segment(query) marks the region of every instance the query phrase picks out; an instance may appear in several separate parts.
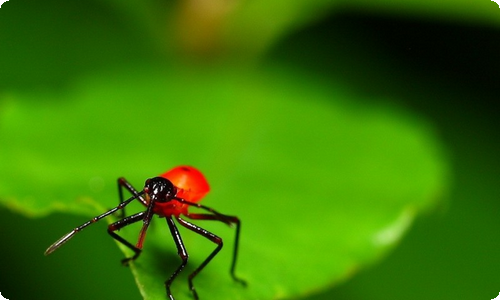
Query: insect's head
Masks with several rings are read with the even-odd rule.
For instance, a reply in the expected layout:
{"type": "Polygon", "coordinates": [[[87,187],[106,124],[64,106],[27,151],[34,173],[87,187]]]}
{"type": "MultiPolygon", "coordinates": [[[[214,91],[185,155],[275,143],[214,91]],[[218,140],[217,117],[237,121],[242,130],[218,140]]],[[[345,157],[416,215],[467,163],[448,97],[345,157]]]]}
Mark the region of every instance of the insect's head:
{"type": "Polygon", "coordinates": [[[166,202],[172,200],[175,196],[177,191],[174,185],[169,180],[162,177],[155,177],[146,180],[144,190],[146,194],[150,201],[159,202],[166,202]]]}

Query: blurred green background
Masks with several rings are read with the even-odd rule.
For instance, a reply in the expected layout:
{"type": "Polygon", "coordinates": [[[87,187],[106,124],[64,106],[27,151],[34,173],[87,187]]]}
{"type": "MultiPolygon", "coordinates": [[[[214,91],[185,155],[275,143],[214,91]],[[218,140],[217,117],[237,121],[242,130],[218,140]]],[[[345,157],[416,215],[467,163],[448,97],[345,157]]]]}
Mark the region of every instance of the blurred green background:
{"type": "MultiPolygon", "coordinates": [[[[111,0],[72,3],[53,0],[41,2],[9,0],[0,9],[0,108],[16,116],[17,102],[64,114],[64,98],[69,94],[76,99],[110,90],[101,87],[88,91],[84,86],[104,82],[124,81],[130,83],[120,96],[134,95],[134,77],[138,86],[145,86],[153,75],[164,70],[183,70],[179,77],[213,76],[212,68],[238,81],[239,72],[266,79],[282,75],[298,85],[303,84],[321,90],[333,86],[345,91],[347,106],[363,111],[375,107],[396,107],[432,129],[449,158],[451,177],[440,182],[444,187],[437,208],[424,210],[397,246],[377,264],[368,260],[353,276],[335,278],[344,282],[333,286],[321,285],[313,291],[307,289],[290,296],[295,299],[492,299],[499,294],[500,243],[496,237],[499,228],[500,162],[498,158],[500,140],[497,102],[500,88],[498,84],[500,65],[500,8],[492,1],[443,1],[437,4],[431,1],[302,1],[147,1],[139,3],[123,3],[111,0]]],[[[118,264],[123,255],[104,232],[104,224],[92,233],[79,235],[77,243],[86,250],[60,251],[56,259],[41,255],[50,242],[75,226],[86,221],[87,217],[55,213],[43,218],[29,218],[14,213],[20,207],[0,208],[1,266],[0,291],[7,299],[69,299],[105,298],[139,299],[140,295],[130,272],[118,264]]],[[[9,148],[10,139],[0,136],[3,174],[21,175],[32,173],[64,191],[47,191],[43,196],[71,201],[76,195],[64,190],[64,184],[73,184],[71,177],[75,170],[68,168],[60,182],[36,168],[47,162],[30,161],[6,163],[12,153],[22,152],[22,148],[9,148]],[[20,171],[11,165],[25,167],[20,171]]],[[[173,141],[187,155],[168,159],[172,162],[189,158],[189,144],[210,150],[205,159],[197,157],[192,163],[203,166],[210,165],[210,157],[231,162],[222,165],[220,173],[238,163],[239,157],[216,155],[219,149],[209,147],[201,135],[173,141]]],[[[156,156],[134,161],[127,160],[128,153],[117,152],[116,156],[124,161],[123,167],[104,171],[107,175],[116,177],[136,172],[133,182],[140,182],[152,172],[162,172],[164,167],[153,166],[156,156]]],[[[33,129],[35,141],[58,146],[54,152],[62,160],[82,153],[71,154],[72,148],[33,129]]],[[[104,146],[105,152],[137,142],[151,147],[148,139],[121,133],[104,146]]],[[[155,108],[136,110],[120,115],[123,122],[146,124],[155,108]]],[[[0,198],[26,194],[33,182],[20,182],[14,187],[7,187],[4,175],[0,198]]],[[[188,126],[200,113],[170,116],[166,111],[164,122],[188,126]]],[[[99,160],[99,149],[89,140],[73,145],[99,160]]],[[[281,213],[262,209],[262,219],[281,213]]],[[[230,128],[237,145],[239,128],[230,128]]],[[[102,115],[114,110],[103,103],[102,115]]],[[[46,211],[75,210],[53,207],[46,211]]],[[[225,204],[224,211],[239,211],[225,204]]],[[[169,142],[169,132],[159,132],[169,142]]],[[[118,97],[101,93],[101,97],[118,97]]],[[[2,131],[11,123],[4,122],[2,131]]],[[[218,182],[219,191],[225,183],[218,182]]],[[[242,178],[230,182],[241,183],[242,178]]]]}

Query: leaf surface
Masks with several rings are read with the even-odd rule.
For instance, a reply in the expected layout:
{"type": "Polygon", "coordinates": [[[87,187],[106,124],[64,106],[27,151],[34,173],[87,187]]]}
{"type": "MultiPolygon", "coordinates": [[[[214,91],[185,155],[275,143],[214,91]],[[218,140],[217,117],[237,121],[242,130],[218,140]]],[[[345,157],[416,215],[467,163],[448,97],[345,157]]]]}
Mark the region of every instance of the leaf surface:
{"type": "MultiPolygon", "coordinates": [[[[216,222],[199,221],[195,223],[221,236],[225,241],[223,251],[196,277],[195,284],[201,299],[280,299],[308,294],[344,280],[356,270],[377,260],[400,239],[419,211],[432,207],[443,192],[446,182],[446,165],[439,143],[426,123],[391,106],[370,104],[350,93],[311,78],[303,78],[290,71],[268,70],[244,73],[239,70],[223,69],[200,71],[174,69],[169,72],[159,72],[145,68],[140,70],[115,72],[81,80],[63,93],[49,92],[5,94],[1,99],[0,126],[0,201],[7,207],[32,216],[58,211],[93,216],[118,204],[116,178],[124,176],[140,190],[145,180],[180,164],[194,165],[206,174],[212,190],[202,203],[226,214],[239,216],[243,221],[237,274],[248,281],[247,289],[231,281],[229,270],[235,229],[216,222]]],[[[163,299],[165,294],[164,282],[180,263],[164,219],[154,218],[140,258],[130,265],[144,299],[163,299]]],[[[176,299],[190,299],[186,277],[216,246],[205,239],[180,227],[190,258],[188,266],[171,287],[176,299]]],[[[141,224],[134,224],[119,233],[135,244],[141,224]]],[[[145,209],[138,204],[131,204],[127,214],[145,209]]]]}

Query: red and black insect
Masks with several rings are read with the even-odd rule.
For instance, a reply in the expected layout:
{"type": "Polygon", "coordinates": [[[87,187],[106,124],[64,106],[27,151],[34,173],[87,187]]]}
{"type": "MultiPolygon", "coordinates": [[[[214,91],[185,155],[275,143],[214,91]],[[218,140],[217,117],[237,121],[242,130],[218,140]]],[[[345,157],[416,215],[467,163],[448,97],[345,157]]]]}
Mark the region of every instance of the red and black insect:
{"type": "Polygon", "coordinates": [[[132,250],[136,253],[131,257],[123,259],[122,263],[127,266],[130,261],[137,259],[141,253],[146,233],[153,215],[157,215],[165,219],[172,235],[182,262],[172,275],[165,282],[167,298],[174,300],[170,287],[173,281],[186,265],[188,260],[188,254],[178,230],[174,222],[174,218],[181,225],[192,231],[201,235],[218,245],[213,251],[188,277],[189,286],[194,298],[199,299],[192,280],[213,258],[223,247],[222,239],[216,235],[202,228],[183,219],[181,215],[193,220],[210,220],[219,221],[231,225],[236,224],[236,231],[235,242],[230,270],[230,274],[234,280],[246,285],[245,281],[235,276],[235,269],[238,250],[241,221],[235,216],[231,216],[220,213],[211,208],[198,203],[210,190],[208,182],[200,171],[192,167],[186,166],[179,166],[157,177],[147,179],[143,191],[138,191],[124,178],[118,178],[118,185],[120,202],[118,206],[109,210],[102,214],[95,217],[81,225],[59,239],[45,251],[45,255],[49,255],[56,250],[84,228],[120,210],[121,220],[108,225],[108,233],[116,240],[132,250]],[[116,233],[118,229],[142,220],[143,223],[137,243],[135,246],[116,233]],[[126,217],[124,208],[134,200],[140,201],[147,209],[133,215],[126,217]],[[209,212],[207,213],[192,213],[188,211],[189,206],[193,206],[209,212]],[[132,194],[131,198],[124,200],[123,193],[124,188],[132,194]]]}

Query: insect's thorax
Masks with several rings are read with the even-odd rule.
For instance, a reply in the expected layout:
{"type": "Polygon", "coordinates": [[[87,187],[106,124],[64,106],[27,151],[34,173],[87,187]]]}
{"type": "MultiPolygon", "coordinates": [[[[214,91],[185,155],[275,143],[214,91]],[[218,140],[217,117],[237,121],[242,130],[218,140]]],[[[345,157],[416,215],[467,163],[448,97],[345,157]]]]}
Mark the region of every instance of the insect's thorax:
{"type": "Polygon", "coordinates": [[[171,201],[163,202],[156,202],[153,209],[154,213],[159,215],[163,217],[168,216],[175,215],[173,216],[186,215],[188,212],[188,205],[182,203],[176,200],[169,200],[171,201]]]}
{"type": "MultiPolygon", "coordinates": [[[[174,216],[185,215],[188,213],[188,205],[184,204],[177,200],[172,199],[163,202],[155,201],[153,209],[154,213],[162,217],[174,215],[174,216]]],[[[186,191],[182,189],[177,189],[176,196],[180,198],[184,195],[186,195],[186,191]]],[[[146,207],[150,205],[152,199],[147,194],[143,203],[146,207]]]]}

